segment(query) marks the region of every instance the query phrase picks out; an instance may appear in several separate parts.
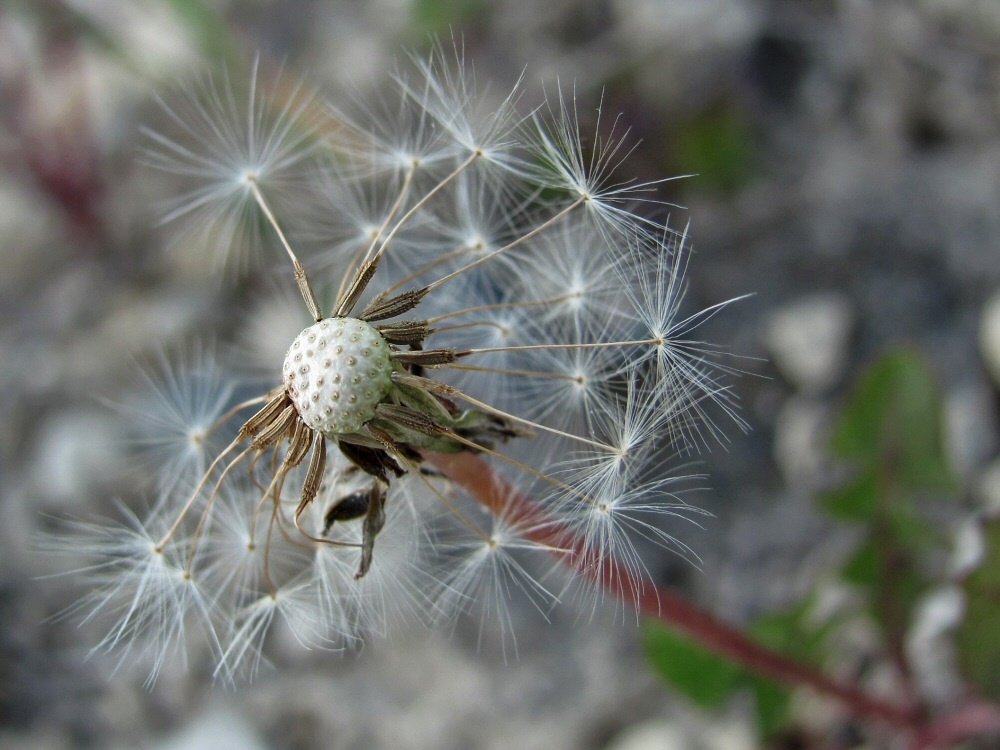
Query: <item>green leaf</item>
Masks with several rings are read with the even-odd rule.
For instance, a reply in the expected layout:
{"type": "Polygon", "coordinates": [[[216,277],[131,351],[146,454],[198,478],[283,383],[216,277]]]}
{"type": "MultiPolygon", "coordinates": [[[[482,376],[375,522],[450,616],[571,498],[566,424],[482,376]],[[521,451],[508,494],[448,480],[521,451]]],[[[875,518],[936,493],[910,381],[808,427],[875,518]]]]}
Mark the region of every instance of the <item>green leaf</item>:
{"type": "Polygon", "coordinates": [[[870,522],[874,519],[878,505],[878,477],[874,470],[867,468],[841,487],[824,493],[820,500],[822,508],[833,517],[843,521],[870,522]]]}
{"type": "Polygon", "coordinates": [[[891,470],[892,477],[900,486],[912,489],[943,490],[951,487],[951,479],[943,444],[943,426],[941,397],[928,367],[920,355],[908,348],[887,353],[872,364],[860,380],[835,429],[831,446],[839,456],[856,460],[863,467],[880,466],[891,470]]]}
{"type": "Polygon", "coordinates": [[[843,565],[840,572],[841,577],[847,582],[859,586],[872,588],[876,586],[880,574],[879,557],[878,551],[870,536],[859,546],[843,565]]]}
{"type": "Polygon", "coordinates": [[[814,597],[808,596],[799,602],[785,609],[765,614],[756,618],[748,629],[754,640],[776,651],[810,664],[820,664],[824,657],[823,643],[833,624],[821,627],[807,623],[807,615],[814,605],[814,597]]]}
{"type": "Polygon", "coordinates": [[[643,638],[645,651],[650,664],[665,681],[699,705],[706,708],[717,707],[739,687],[742,681],[743,670],[731,662],[701,647],[682,635],[658,622],[650,621],[643,625],[643,638]]]}
{"type": "Polygon", "coordinates": [[[205,57],[211,60],[228,59],[236,59],[237,48],[231,33],[221,17],[202,0],[166,0],[183,23],[187,25],[205,57]]]}
{"type": "Polygon", "coordinates": [[[486,0],[415,0],[411,7],[412,19],[416,32],[420,34],[447,32],[450,28],[461,27],[467,30],[471,25],[487,23],[490,5],[486,0]]]}
{"type": "Polygon", "coordinates": [[[788,727],[790,719],[791,691],[783,685],[763,677],[753,676],[750,681],[751,686],[754,696],[758,728],[762,736],[767,737],[772,736],[779,731],[788,727]]]}
{"type": "Polygon", "coordinates": [[[932,550],[940,547],[945,537],[925,520],[915,514],[912,509],[900,502],[893,505],[893,512],[888,517],[891,535],[896,545],[905,549],[911,554],[932,550]]]}
{"type": "Polygon", "coordinates": [[[846,582],[862,588],[866,594],[866,609],[877,624],[885,638],[895,640],[901,639],[918,601],[927,590],[929,583],[916,564],[914,551],[900,543],[900,539],[889,534],[888,541],[879,542],[874,534],[870,534],[859,546],[840,570],[840,575],[846,582]]]}
{"type": "Polygon", "coordinates": [[[1000,700],[1000,521],[995,520],[984,528],[985,554],[981,565],[966,577],[964,584],[966,599],[966,608],[964,620],[956,630],[955,641],[960,668],[969,680],[989,699],[1000,700]]]}
{"type": "MultiPolygon", "coordinates": [[[[756,674],[708,651],[664,624],[654,621],[644,622],[643,633],[646,653],[652,666],[669,684],[704,708],[715,708],[739,689],[753,692],[760,736],[767,737],[788,726],[790,719],[791,689],[778,681],[756,674]]],[[[777,652],[806,663],[819,664],[824,660],[826,638],[836,625],[833,621],[817,626],[807,623],[807,615],[813,604],[812,597],[807,598],[787,609],[758,617],[746,630],[753,639],[777,652]]]]}
{"type": "Polygon", "coordinates": [[[736,107],[727,102],[707,110],[677,130],[673,138],[673,167],[680,172],[698,175],[698,179],[693,185],[698,188],[702,187],[721,192],[731,192],[745,184],[753,174],[754,151],[752,135],[736,107]]]}
{"type": "MultiPolygon", "coordinates": [[[[806,664],[821,665],[827,660],[827,639],[839,624],[837,618],[828,618],[821,623],[812,622],[809,617],[816,603],[814,595],[808,595],[800,601],[785,609],[765,614],[755,619],[748,630],[755,640],[777,652],[806,664]]],[[[749,681],[755,696],[755,707],[759,726],[764,737],[771,736],[788,726],[790,719],[791,690],[783,684],[768,678],[751,674],[749,681]]]]}
{"type": "Polygon", "coordinates": [[[898,349],[881,356],[861,376],[835,427],[830,447],[836,454],[853,462],[857,471],[853,479],[823,497],[822,507],[837,519],[866,524],[863,540],[841,569],[842,579],[865,590],[867,610],[878,624],[890,650],[898,648],[913,614],[914,606],[928,586],[928,572],[919,565],[940,542],[940,534],[919,514],[916,501],[921,493],[949,491],[953,486],[943,444],[943,403],[931,373],[921,355],[909,349],[898,349]]]}

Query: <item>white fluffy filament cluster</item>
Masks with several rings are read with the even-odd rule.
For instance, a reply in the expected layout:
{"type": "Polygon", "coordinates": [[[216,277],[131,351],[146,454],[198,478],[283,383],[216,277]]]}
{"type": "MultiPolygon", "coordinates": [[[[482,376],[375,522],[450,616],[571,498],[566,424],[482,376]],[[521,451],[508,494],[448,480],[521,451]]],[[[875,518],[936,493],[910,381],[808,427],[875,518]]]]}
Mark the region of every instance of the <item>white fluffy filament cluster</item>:
{"type": "MultiPolygon", "coordinates": [[[[698,338],[697,328],[721,306],[690,315],[681,310],[687,238],[654,219],[656,185],[621,180],[622,137],[613,133],[589,149],[581,142],[574,101],[561,98],[525,117],[517,112],[517,91],[501,98],[478,92],[462,62],[438,50],[395,79],[395,106],[352,115],[323,105],[278,74],[255,71],[243,96],[213,81],[191,88],[167,108],[170,134],[153,133],[149,161],[178,181],[169,216],[201,231],[185,241],[241,272],[249,257],[238,253],[261,245],[295,245],[327,317],[316,322],[299,301],[304,329],[275,370],[297,410],[309,428],[334,436],[363,428],[392,387],[392,357],[408,349],[400,340],[418,324],[427,330],[419,349],[451,353],[408,374],[448,386],[447,408],[503,417],[532,435],[465,446],[534,501],[547,518],[573,533],[596,566],[613,555],[640,582],[647,567],[641,555],[655,545],[689,555],[670,524],[698,513],[677,496],[686,478],[664,473],[668,460],[719,436],[718,415],[738,418],[715,351],[698,338]],[[414,290],[420,299],[403,315],[370,325],[335,309],[354,273],[368,261],[378,266],[356,309],[414,290]]],[[[267,633],[286,627],[304,644],[338,649],[407,617],[443,621],[469,609],[479,610],[483,628],[510,643],[508,600],[517,596],[543,610],[573,590],[555,563],[568,552],[532,541],[524,519],[485,509],[412,452],[398,460],[407,475],[391,482],[370,572],[356,581],[361,524],[329,521],[329,508],[364,491],[372,479],[332,446],[321,488],[301,518],[304,537],[290,527],[303,467],[268,487],[267,469],[283,456],[239,464],[244,445],[212,453],[216,432],[234,431],[239,407],[230,397],[237,388],[224,367],[212,362],[211,373],[223,398],[205,398],[206,376],[198,376],[199,412],[183,402],[195,393],[182,362],[169,374],[170,388],[148,404],[166,413],[149,424],[177,422],[172,445],[191,460],[166,459],[151,511],[120,526],[81,525],[86,542],[66,546],[91,553],[92,591],[79,607],[93,617],[110,616],[113,625],[101,645],[146,658],[153,674],[195,641],[210,650],[223,680],[259,663],[267,633]],[[189,421],[203,425],[195,442],[189,421]]]]}

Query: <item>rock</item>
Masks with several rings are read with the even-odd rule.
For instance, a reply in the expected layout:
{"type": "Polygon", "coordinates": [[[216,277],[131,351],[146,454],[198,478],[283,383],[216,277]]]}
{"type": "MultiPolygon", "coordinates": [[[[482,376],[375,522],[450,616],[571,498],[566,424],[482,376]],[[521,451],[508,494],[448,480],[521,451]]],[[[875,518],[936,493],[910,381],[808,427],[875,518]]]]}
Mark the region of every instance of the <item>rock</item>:
{"type": "Polygon", "coordinates": [[[957,586],[944,586],[924,596],[918,604],[914,621],[907,635],[905,647],[922,693],[938,703],[946,703],[962,693],[962,681],[956,671],[950,633],[961,621],[964,609],[962,591],[957,586]]]}
{"type": "Polygon", "coordinates": [[[824,392],[837,382],[845,367],[848,341],[854,322],[854,315],[849,302],[843,295],[832,293],[818,293],[799,300],[773,313],[767,326],[766,340],[777,367],[795,387],[806,393],[815,394],[824,392]]]}
{"type": "Polygon", "coordinates": [[[726,714],[737,713],[728,708],[721,716],[716,712],[705,712],[693,709],[681,712],[671,719],[653,719],[630,726],[617,735],[608,746],[606,750],[688,750],[695,747],[701,750],[749,750],[757,745],[756,739],[744,717],[734,717],[726,714]]]}
{"type": "Polygon", "coordinates": [[[89,496],[123,471],[120,436],[116,433],[114,423],[99,409],[80,408],[59,412],[50,417],[40,426],[31,464],[31,492],[47,510],[63,509],[79,511],[81,507],[80,498],[89,496]]]}
{"type": "Polygon", "coordinates": [[[214,710],[210,710],[182,729],[158,744],[155,750],[263,750],[267,747],[261,737],[245,719],[233,710],[225,708],[219,708],[214,710]]]}
{"type": "Polygon", "coordinates": [[[828,437],[829,411],[819,402],[810,399],[791,397],[779,411],[775,425],[774,458],[789,486],[816,490],[816,484],[821,478],[821,471],[827,459],[826,441],[828,437]]]}
{"type": "Polygon", "coordinates": [[[963,477],[984,464],[995,454],[997,447],[997,426],[992,395],[982,382],[970,382],[958,386],[947,393],[944,401],[945,445],[951,465],[959,476],[963,477]]]}
{"type": "Polygon", "coordinates": [[[679,750],[690,747],[686,733],[675,723],[663,720],[652,720],[638,724],[624,730],[607,746],[607,750],[679,750]]]}
{"type": "Polygon", "coordinates": [[[1000,388],[1000,290],[997,290],[987,302],[983,309],[979,329],[979,348],[984,364],[997,388],[1000,388]]]}
{"type": "Polygon", "coordinates": [[[1000,458],[996,458],[985,467],[974,484],[973,495],[982,511],[989,517],[1000,516],[1000,458]]]}

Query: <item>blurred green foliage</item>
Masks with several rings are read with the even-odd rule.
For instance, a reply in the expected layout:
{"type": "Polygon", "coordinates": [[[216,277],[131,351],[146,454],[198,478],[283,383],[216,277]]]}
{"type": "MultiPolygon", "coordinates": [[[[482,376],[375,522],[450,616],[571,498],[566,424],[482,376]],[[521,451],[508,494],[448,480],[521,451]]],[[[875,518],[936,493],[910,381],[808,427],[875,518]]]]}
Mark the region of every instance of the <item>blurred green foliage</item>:
{"type": "MultiPolygon", "coordinates": [[[[835,657],[830,637],[844,619],[863,613],[877,628],[881,638],[880,657],[892,663],[903,681],[911,676],[904,640],[913,619],[917,601],[946,580],[946,571],[930,562],[943,560],[950,542],[926,508],[955,498],[955,485],[944,448],[942,398],[924,358],[911,349],[901,348],[884,354],[859,377],[833,426],[829,447],[832,460],[846,466],[847,478],[820,498],[819,506],[834,522],[850,524],[861,533],[856,546],[833,574],[859,594],[862,612],[845,612],[821,622],[814,618],[816,591],[784,610],[764,615],[750,624],[747,632],[754,641],[803,664],[821,667],[835,657]]],[[[755,699],[759,730],[765,737],[787,726],[790,688],[756,675],[708,651],[688,637],[657,621],[645,624],[644,643],[651,666],[666,682],[704,708],[718,707],[737,691],[750,691],[755,699]]],[[[982,564],[964,579],[967,602],[966,615],[955,636],[960,668],[979,690],[991,698],[1000,697],[1000,522],[986,526],[986,552],[982,564]]]]}
{"type": "Polygon", "coordinates": [[[439,35],[443,38],[453,33],[455,29],[469,30],[487,24],[489,16],[490,4],[487,0],[414,0],[411,7],[412,34],[416,37],[425,37],[429,35],[439,35]]]}
{"type": "MultiPolygon", "coordinates": [[[[10,9],[22,14],[40,27],[47,40],[70,39],[98,50],[127,69],[134,71],[142,71],[141,61],[123,45],[116,33],[101,25],[98,14],[92,12],[86,3],[75,6],[69,3],[38,3],[31,0],[9,0],[10,9]]],[[[162,0],[163,6],[168,8],[185,27],[204,59],[215,64],[239,63],[244,55],[227,21],[204,0],[162,0]]]]}
{"type": "Polygon", "coordinates": [[[239,51],[230,29],[221,16],[217,13],[203,0],[165,0],[178,17],[188,28],[206,60],[236,62],[239,58],[239,51]]]}
{"type": "MultiPolygon", "coordinates": [[[[736,692],[748,690],[753,694],[758,728],[763,736],[773,735],[789,724],[790,691],[778,682],[756,674],[706,649],[669,627],[657,621],[646,621],[643,630],[644,646],[651,666],[669,684],[700,706],[708,709],[720,707],[736,692]]],[[[812,665],[820,665],[825,653],[825,640],[829,626],[817,627],[808,620],[812,602],[808,600],[782,611],[770,613],[755,620],[749,629],[751,637],[761,644],[812,665]]]]}
{"type": "Polygon", "coordinates": [[[738,688],[747,682],[745,671],[724,658],[692,642],[686,637],[656,621],[648,620],[643,625],[643,642],[650,664],[661,677],[701,707],[706,708],[717,708],[738,688]]]}
{"type": "MultiPolygon", "coordinates": [[[[877,490],[869,478],[891,472],[884,480],[904,490],[948,490],[953,485],[943,446],[943,416],[941,399],[932,376],[922,357],[911,349],[900,349],[885,354],[862,375],[836,425],[831,443],[833,455],[855,461],[860,469],[858,476],[866,491],[877,490]]],[[[846,508],[856,505],[856,501],[842,497],[846,508]]],[[[869,513],[860,515],[861,520],[871,520],[871,507],[869,513]]],[[[827,504],[828,511],[837,512],[841,508],[827,504]]]]}
{"type": "Polygon", "coordinates": [[[851,465],[853,477],[824,495],[820,505],[832,518],[859,526],[863,533],[861,542],[840,570],[840,577],[863,592],[868,612],[880,629],[888,650],[902,653],[902,640],[918,599],[932,586],[938,584],[942,577],[922,564],[929,554],[948,542],[920,510],[920,500],[929,495],[939,500],[948,497],[954,485],[944,448],[942,399],[929,368],[918,353],[908,348],[887,352],[863,373],[835,425],[831,442],[832,455],[851,465]]]}
{"type": "Polygon", "coordinates": [[[983,537],[985,544],[984,556],[979,566],[965,577],[963,584],[966,600],[965,616],[956,633],[955,642],[959,665],[965,675],[985,697],[996,700],[1000,698],[1000,520],[994,519],[984,524],[983,537]]]}
{"type": "Polygon", "coordinates": [[[709,108],[694,118],[680,125],[669,140],[670,146],[671,169],[680,174],[693,174],[699,176],[691,188],[726,193],[732,193],[747,183],[753,174],[755,157],[753,140],[750,128],[737,108],[725,102],[709,108]]]}

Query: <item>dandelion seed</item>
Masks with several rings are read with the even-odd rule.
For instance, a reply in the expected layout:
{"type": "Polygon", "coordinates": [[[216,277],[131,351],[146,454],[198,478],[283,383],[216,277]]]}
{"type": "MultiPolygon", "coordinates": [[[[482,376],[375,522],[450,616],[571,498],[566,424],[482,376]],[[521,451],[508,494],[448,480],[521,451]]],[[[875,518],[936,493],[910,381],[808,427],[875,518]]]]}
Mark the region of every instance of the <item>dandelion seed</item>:
{"type": "MultiPolygon", "coordinates": [[[[226,407],[243,423],[201,466],[200,478],[161,485],[163,496],[150,516],[84,543],[94,555],[95,591],[80,605],[83,613],[111,612],[117,624],[101,647],[148,649],[156,666],[184,644],[189,620],[199,622],[226,681],[264,664],[269,632],[286,627],[308,648],[341,648],[414,617],[440,622],[473,608],[516,649],[507,601],[521,595],[543,612],[557,599],[530,559],[541,554],[564,560],[593,583],[612,570],[628,577],[617,589],[635,591],[650,574],[642,553],[649,542],[692,556],[660,523],[666,517],[692,515],[660,468],[664,456],[682,453],[699,430],[718,432],[702,403],[712,400],[730,414],[734,405],[709,346],[690,335],[721,306],[679,321],[685,265],[684,238],[629,205],[654,187],[616,177],[629,148],[615,135],[584,156],[574,102],[560,101],[526,119],[516,113],[517,90],[498,101],[481,98],[468,68],[447,63],[439,47],[412,77],[396,76],[396,117],[363,125],[337,113],[338,126],[318,139],[299,91],[268,92],[251,77],[249,104],[241,110],[226,84],[206,84],[166,111],[195,144],[152,134],[154,166],[200,183],[178,197],[171,217],[224,223],[227,240],[246,222],[292,263],[283,283],[302,295],[304,326],[275,367],[271,390],[234,405],[220,406],[222,391],[209,391],[198,409],[175,409],[168,419],[148,419],[167,442],[178,422],[208,439],[227,429],[226,407]],[[293,226],[306,215],[284,210],[284,178],[309,180],[337,209],[318,224],[293,226]],[[517,489],[482,506],[442,469],[475,455],[482,484],[502,481],[517,489]],[[297,253],[296,237],[326,238],[327,250],[315,259],[297,253]],[[314,294],[316,279],[336,297],[314,294]],[[150,635],[150,646],[131,645],[150,635]]],[[[163,472],[176,472],[176,461],[165,460],[163,472]]]]}
{"type": "Polygon", "coordinates": [[[149,128],[144,131],[150,142],[144,160],[153,167],[176,176],[184,188],[164,206],[163,223],[187,218],[185,237],[205,237],[215,256],[215,265],[246,272],[252,256],[262,245],[261,223],[251,187],[255,184],[266,185],[273,202],[293,192],[302,179],[297,170],[322,143],[312,94],[298,84],[285,88],[286,80],[279,72],[272,85],[261,85],[260,60],[255,60],[243,102],[238,97],[228,77],[219,82],[208,80],[189,88],[184,95],[162,106],[177,133],[169,136],[149,128]]]}
{"type": "Polygon", "coordinates": [[[511,503],[491,515],[481,535],[468,534],[468,530],[454,525],[442,535],[437,546],[438,590],[436,605],[442,619],[450,619],[459,613],[474,610],[479,614],[479,642],[487,630],[499,631],[504,658],[509,647],[516,657],[517,641],[509,608],[510,600],[517,594],[523,596],[543,617],[558,598],[543,583],[531,568],[540,569],[544,558],[557,551],[551,546],[532,541],[529,536],[531,522],[515,517],[511,503]]]}
{"type": "MultiPolygon", "coordinates": [[[[534,116],[536,128],[530,144],[538,163],[537,178],[549,187],[563,190],[584,206],[596,229],[610,242],[618,242],[638,232],[654,236],[665,231],[662,224],[636,213],[632,207],[637,202],[656,202],[652,196],[657,186],[679,176],[648,182],[616,178],[616,174],[633,148],[627,145],[628,132],[620,130],[619,120],[615,119],[609,134],[597,137],[588,153],[581,136],[576,96],[564,97],[560,86],[555,102],[549,102],[547,119],[537,112],[534,116]]],[[[602,109],[598,107],[595,129],[600,134],[602,109]]]]}
{"type": "Polygon", "coordinates": [[[128,438],[139,450],[141,463],[150,469],[149,474],[159,479],[158,496],[170,497],[175,487],[189,485],[202,475],[217,446],[216,435],[220,420],[224,420],[234,395],[236,383],[212,354],[205,351],[196,351],[172,361],[164,352],[153,362],[139,368],[145,386],[139,394],[122,402],[112,402],[111,406],[130,418],[131,424],[128,438]]]}
{"type": "Polygon", "coordinates": [[[471,67],[466,65],[464,51],[460,43],[453,41],[454,62],[450,61],[443,47],[436,45],[428,58],[413,57],[419,76],[416,86],[399,77],[400,88],[415,101],[420,111],[424,112],[447,133],[450,140],[470,153],[479,154],[483,162],[514,170],[522,169],[522,160],[517,157],[515,130],[522,120],[515,107],[519,96],[520,82],[499,102],[493,102],[482,92],[478,91],[471,67]]]}
{"type": "Polygon", "coordinates": [[[125,663],[146,665],[148,673],[147,683],[152,684],[168,662],[187,663],[187,642],[202,639],[218,656],[219,644],[215,631],[216,613],[211,595],[186,571],[183,539],[167,547],[158,546],[156,538],[166,527],[169,518],[154,510],[142,519],[123,508],[123,522],[72,522],[65,534],[48,538],[43,545],[43,550],[53,554],[87,559],[75,573],[87,575],[91,590],[70,608],[60,613],[59,618],[78,618],[83,622],[111,623],[106,635],[93,647],[93,651],[117,651],[119,667],[125,663]]]}
{"type": "Polygon", "coordinates": [[[743,431],[748,427],[736,411],[736,401],[728,386],[721,383],[720,374],[732,374],[738,371],[721,362],[719,348],[693,337],[698,328],[728,305],[743,298],[728,300],[682,319],[680,311],[685,289],[686,268],[689,258],[686,231],[678,236],[666,235],[655,241],[640,237],[630,242],[630,250],[619,267],[624,287],[632,302],[635,316],[643,323],[646,333],[654,343],[645,356],[655,361],[658,379],[669,394],[673,416],[671,428],[677,446],[693,446],[704,442],[701,431],[704,427],[714,439],[722,440],[725,431],[714,422],[705,402],[711,402],[743,431]]]}
{"type": "MultiPolygon", "coordinates": [[[[649,574],[642,547],[642,542],[674,552],[686,559],[697,561],[697,554],[665,527],[665,522],[676,519],[695,524],[694,517],[706,513],[684,502],[678,493],[684,482],[697,478],[690,476],[674,476],[644,483],[633,482],[631,486],[614,489],[609,485],[601,486],[592,496],[593,502],[570,501],[561,511],[568,527],[581,542],[578,552],[582,571],[593,581],[608,582],[608,576],[616,577],[608,588],[629,591],[633,598],[639,598],[653,577],[649,574]]],[[[582,588],[582,599],[594,605],[602,595],[603,588],[582,588]]]]}

